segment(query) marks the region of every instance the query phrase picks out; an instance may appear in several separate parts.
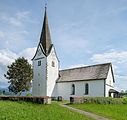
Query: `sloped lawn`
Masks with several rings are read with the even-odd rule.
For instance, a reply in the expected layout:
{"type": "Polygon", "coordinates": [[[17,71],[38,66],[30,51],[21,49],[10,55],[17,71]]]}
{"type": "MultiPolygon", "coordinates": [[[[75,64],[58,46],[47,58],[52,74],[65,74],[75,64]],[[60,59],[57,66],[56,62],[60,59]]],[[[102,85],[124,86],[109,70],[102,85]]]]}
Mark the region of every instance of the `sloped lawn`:
{"type": "Polygon", "coordinates": [[[81,115],[77,113],[73,112],[66,108],[64,108],[60,106],[56,103],[54,103],[50,105],[35,104],[31,103],[23,102],[18,102],[4,101],[0,101],[0,120],[91,120],[93,119],[88,118],[83,115],[81,115]]]}
{"type": "Polygon", "coordinates": [[[105,104],[107,105],[101,104],[72,104],[71,106],[76,108],[91,112],[99,115],[104,116],[113,120],[127,120],[127,104],[118,104],[120,105],[116,104],[118,105],[112,104],[105,104]]]}

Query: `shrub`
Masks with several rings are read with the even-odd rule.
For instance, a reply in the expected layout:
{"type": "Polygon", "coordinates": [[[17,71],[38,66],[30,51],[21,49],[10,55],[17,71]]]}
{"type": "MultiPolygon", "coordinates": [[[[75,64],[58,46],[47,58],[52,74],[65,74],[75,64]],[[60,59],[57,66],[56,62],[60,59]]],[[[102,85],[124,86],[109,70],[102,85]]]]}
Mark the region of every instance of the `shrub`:
{"type": "Polygon", "coordinates": [[[31,93],[27,93],[26,96],[32,96],[32,94],[31,93]]]}
{"type": "Polygon", "coordinates": [[[124,98],[123,99],[123,104],[127,104],[127,97],[126,97],[124,98]]]}
{"type": "Polygon", "coordinates": [[[127,104],[127,98],[118,98],[104,97],[85,97],[84,99],[84,103],[89,103],[102,104],[127,104]]]}

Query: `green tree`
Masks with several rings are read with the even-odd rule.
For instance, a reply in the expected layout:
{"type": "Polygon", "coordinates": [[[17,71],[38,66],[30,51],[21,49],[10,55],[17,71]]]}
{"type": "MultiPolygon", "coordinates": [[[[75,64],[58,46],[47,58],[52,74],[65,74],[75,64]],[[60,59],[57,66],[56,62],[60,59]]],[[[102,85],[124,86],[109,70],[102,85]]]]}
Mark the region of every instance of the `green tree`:
{"type": "Polygon", "coordinates": [[[32,84],[30,84],[33,77],[33,72],[31,64],[28,63],[27,58],[26,60],[24,57],[20,58],[19,58],[14,61],[16,62],[14,62],[9,66],[7,66],[8,70],[6,74],[3,75],[8,79],[10,84],[8,88],[10,89],[8,90],[15,93],[15,94],[19,93],[21,94],[23,90],[24,90],[28,91],[30,89],[31,85],[32,84]]]}
{"type": "Polygon", "coordinates": [[[125,93],[124,90],[121,90],[120,93],[124,94],[125,93]]]}
{"type": "Polygon", "coordinates": [[[125,90],[126,95],[127,94],[127,90],[125,90]]]}

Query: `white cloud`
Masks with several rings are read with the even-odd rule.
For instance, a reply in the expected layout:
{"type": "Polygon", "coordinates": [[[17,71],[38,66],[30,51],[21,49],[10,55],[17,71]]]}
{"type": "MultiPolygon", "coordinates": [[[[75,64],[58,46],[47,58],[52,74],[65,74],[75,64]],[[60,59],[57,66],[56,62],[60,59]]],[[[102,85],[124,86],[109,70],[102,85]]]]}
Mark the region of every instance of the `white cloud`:
{"type": "Polygon", "coordinates": [[[127,58],[126,60],[127,56],[127,51],[119,51],[111,50],[111,51],[100,54],[94,54],[91,58],[91,60],[95,63],[111,62],[112,62],[114,71],[115,81],[116,81],[115,84],[115,88],[118,90],[126,89],[127,79],[127,58]]]}
{"type": "Polygon", "coordinates": [[[58,46],[59,49],[66,54],[70,54],[73,53],[78,54],[88,52],[87,49],[89,45],[89,40],[85,38],[84,37],[85,32],[84,31],[82,28],[83,27],[79,27],[83,24],[82,20],[77,22],[73,21],[72,23],[72,21],[67,24],[65,23],[60,26],[62,27],[58,27],[57,25],[56,30],[54,30],[55,39],[54,37],[53,39],[57,41],[55,41],[56,43],[56,47],[58,46]]]}
{"type": "Polygon", "coordinates": [[[127,75],[117,75],[119,74],[115,75],[116,79],[121,79],[127,81],[127,75]]]}
{"type": "Polygon", "coordinates": [[[123,75],[117,74],[116,73],[115,78],[117,81],[116,80],[115,86],[116,90],[120,90],[119,91],[123,90],[127,90],[126,83],[127,85],[127,75],[123,75]]]}
{"type": "Polygon", "coordinates": [[[2,26],[4,26],[4,32],[0,30],[0,41],[2,41],[2,44],[0,44],[1,49],[2,48],[7,48],[9,49],[18,51],[22,49],[23,47],[21,46],[25,46],[24,48],[28,47],[28,45],[31,38],[32,40],[31,36],[28,40],[28,36],[30,31],[27,30],[30,29],[26,26],[29,26],[32,20],[33,21],[35,20],[31,19],[30,12],[28,11],[19,11],[21,12],[17,12],[13,14],[9,13],[10,14],[2,14],[2,16],[0,16],[0,21],[2,26]]]}
{"type": "Polygon", "coordinates": [[[7,81],[4,77],[4,73],[3,72],[0,76],[0,88],[3,87],[3,88],[8,86],[8,79],[7,81]]]}
{"type": "Polygon", "coordinates": [[[4,38],[5,37],[5,33],[1,31],[0,32],[0,38],[4,38]]]}
{"type": "Polygon", "coordinates": [[[67,69],[74,68],[87,66],[89,65],[81,64],[75,64],[77,65],[72,65],[67,68],[64,69],[67,69]]]}
{"type": "Polygon", "coordinates": [[[13,32],[9,33],[7,39],[8,37],[9,41],[14,43],[15,42],[20,42],[18,41],[22,42],[23,41],[25,37],[28,33],[26,30],[26,32],[24,31],[16,31],[18,32],[13,32]]]}
{"type": "Polygon", "coordinates": [[[14,53],[11,51],[7,49],[3,49],[5,50],[0,50],[0,64],[3,65],[8,65],[12,63],[18,56],[14,53]]]}
{"type": "Polygon", "coordinates": [[[28,60],[31,64],[31,60],[35,53],[36,49],[36,47],[32,48],[29,48],[25,49],[19,53],[17,54],[13,52],[8,49],[6,49],[0,50],[0,64],[2,65],[6,65],[4,66],[11,64],[13,62],[14,62],[15,59],[19,57],[26,57],[24,58],[28,59],[28,60]]]}
{"type": "Polygon", "coordinates": [[[73,35],[67,34],[63,32],[63,36],[62,33],[57,34],[59,35],[57,39],[59,38],[58,42],[55,44],[60,47],[59,48],[63,49],[61,50],[68,54],[72,53],[73,52],[74,53],[75,51],[75,54],[78,53],[84,52],[82,53],[86,52],[87,49],[86,49],[88,45],[88,41],[83,39],[81,36],[77,35],[73,35]],[[60,41],[62,42],[59,42],[60,41]]]}
{"type": "Polygon", "coordinates": [[[127,64],[127,58],[126,60],[127,56],[127,51],[110,51],[112,52],[107,52],[100,54],[94,54],[91,59],[93,62],[101,63],[104,62],[112,62],[116,64],[120,64],[125,63],[127,64]]]}
{"type": "Polygon", "coordinates": [[[29,19],[30,12],[28,11],[23,11],[21,12],[22,11],[18,12],[14,15],[10,17],[11,16],[7,16],[5,15],[0,17],[1,20],[10,24],[13,26],[19,27],[23,26],[24,22],[25,21],[29,21],[30,20],[31,21],[30,17],[29,19]]]}
{"type": "Polygon", "coordinates": [[[23,24],[23,22],[26,18],[27,20],[30,13],[29,11],[25,11],[23,12],[17,12],[15,16],[10,18],[9,21],[9,23],[15,26],[22,26],[23,24]]]}
{"type": "Polygon", "coordinates": [[[28,48],[23,50],[23,51],[19,53],[19,56],[22,56],[28,59],[29,63],[33,62],[31,60],[33,57],[36,51],[36,47],[33,48],[28,48]]]}
{"type": "Polygon", "coordinates": [[[22,22],[16,18],[13,18],[13,17],[9,19],[9,23],[12,25],[17,26],[22,26],[22,22]]]}
{"type": "Polygon", "coordinates": [[[17,12],[16,15],[17,19],[22,20],[28,18],[28,17],[30,14],[30,12],[28,11],[25,11],[21,12],[17,12]]]}
{"type": "Polygon", "coordinates": [[[25,30],[18,32],[23,35],[28,35],[30,33],[28,31],[25,30]]]}
{"type": "Polygon", "coordinates": [[[4,74],[5,74],[7,69],[7,65],[9,65],[13,62],[19,57],[24,57],[29,60],[28,61],[29,63],[33,63],[32,62],[31,60],[35,53],[36,49],[36,47],[33,48],[29,48],[25,49],[19,53],[15,53],[11,51],[8,49],[4,49],[0,50],[0,86],[6,87],[7,86],[8,86],[7,80],[4,78],[4,74]]]}
{"type": "Polygon", "coordinates": [[[104,63],[111,62],[113,64],[113,68],[116,73],[119,74],[123,71],[121,70],[126,68],[123,67],[127,66],[127,58],[126,60],[127,56],[127,51],[121,51],[109,50],[111,51],[107,52],[100,54],[102,53],[98,54],[94,54],[91,58],[91,60],[95,63],[104,63]]]}
{"type": "Polygon", "coordinates": [[[18,56],[14,53],[11,51],[7,49],[3,49],[5,50],[0,50],[0,87],[4,87],[8,86],[8,81],[4,78],[4,74],[5,74],[7,70],[7,66],[11,64],[13,61],[14,63],[14,61],[18,56]]]}

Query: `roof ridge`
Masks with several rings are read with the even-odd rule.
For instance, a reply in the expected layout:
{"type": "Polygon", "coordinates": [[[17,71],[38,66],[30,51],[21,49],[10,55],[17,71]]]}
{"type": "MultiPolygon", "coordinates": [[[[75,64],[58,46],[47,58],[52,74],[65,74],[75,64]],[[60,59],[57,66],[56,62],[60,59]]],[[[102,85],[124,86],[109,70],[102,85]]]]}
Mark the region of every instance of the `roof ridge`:
{"type": "Polygon", "coordinates": [[[73,68],[69,68],[61,70],[59,71],[64,71],[71,70],[84,68],[97,66],[103,65],[107,65],[107,64],[111,65],[113,63],[109,62],[107,63],[97,64],[85,66],[77,67],[73,68]]]}

